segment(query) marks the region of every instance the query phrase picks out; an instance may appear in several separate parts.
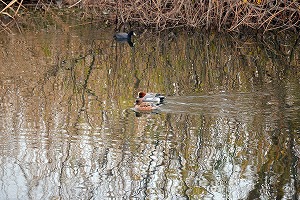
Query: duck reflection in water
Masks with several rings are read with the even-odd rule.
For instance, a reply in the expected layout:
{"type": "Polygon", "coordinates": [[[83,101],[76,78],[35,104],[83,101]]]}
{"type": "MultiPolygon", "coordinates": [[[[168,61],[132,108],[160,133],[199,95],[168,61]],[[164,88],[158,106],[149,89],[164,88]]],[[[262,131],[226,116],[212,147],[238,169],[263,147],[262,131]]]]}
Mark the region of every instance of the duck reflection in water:
{"type": "Polygon", "coordinates": [[[117,33],[114,35],[114,39],[118,42],[122,43],[126,42],[130,45],[129,46],[133,47],[135,45],[132,41],[132,36],[136,36],[136,34],[132,31],[128,32],[130,33],[125,33],[123,32],[117,33]]]}
{"type": "Polygon", "coordinates": [[[151,102],[143,102],[143,100],[141,99],[137,99],[135,103],[135,108],[134,106],[135,111],[139,112],[142,111],[151,111],[159,109],[159,107],[151,102]]]}

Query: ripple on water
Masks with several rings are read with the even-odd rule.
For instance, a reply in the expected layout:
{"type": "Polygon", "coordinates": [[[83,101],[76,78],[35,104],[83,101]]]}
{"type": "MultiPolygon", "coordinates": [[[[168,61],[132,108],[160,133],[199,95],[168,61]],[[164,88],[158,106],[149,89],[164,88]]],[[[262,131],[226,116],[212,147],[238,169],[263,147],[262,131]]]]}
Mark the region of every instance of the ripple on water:
{"type": "Polygon", "coordinates": [[[168,97],[165,104],[161,108],[163,112],[170,113],[175,113],[198,114],[216,116],[230,116],[234,117],[236,116],[243,117],[252,116],[258,113],[266,112],[268,109],[267,101],[270,94],[266,93],[256,92],[251,93],[243,93],[221,94],[210,95],[196,96],[188,96],[168,97]]]}

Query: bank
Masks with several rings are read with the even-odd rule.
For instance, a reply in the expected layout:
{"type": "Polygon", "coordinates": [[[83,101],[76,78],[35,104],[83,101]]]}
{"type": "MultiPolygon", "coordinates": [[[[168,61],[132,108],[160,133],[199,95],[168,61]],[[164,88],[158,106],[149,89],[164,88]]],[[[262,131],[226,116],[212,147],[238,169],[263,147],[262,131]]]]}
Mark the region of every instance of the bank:
{"type": "Polygon", "coordinates": [[[287,0],[283,1],[273,0],[238,0],[240,1],[232,0],[223,1],[217,0],[203,0],[199,1],[189,0],[176,0],[162,1],[154,0],[150,1],[146,0],[139,0],[135,1],[125,0],[65,0],[43,1],[30,0],[22,1],[12,0],[12,1],[0,1],[1,10],[0,14],[1,26],[2,31],[11,32],[13,28],[21,29],[25,26],[31,26],[48,25],[52,23],[64,24],[66,20],[77,21],[77,25],[96,22],[103,23],[108,26],[115,26],[116,29],[128,29],[133,26],[142,29],[146,28],[151,30],[160,31],[177,28],[192,29],[213,29],[219,31],[234,32],[238,32],[242,30],[252,30],[264,32],[271,31],[290,31],[298,33],[300,29],[300,2],[293,0],[287,0]],[[42,23],[38,17],[45,18],[42,23]],[[34,24],[38,18],[38,25],[34,24]]]}

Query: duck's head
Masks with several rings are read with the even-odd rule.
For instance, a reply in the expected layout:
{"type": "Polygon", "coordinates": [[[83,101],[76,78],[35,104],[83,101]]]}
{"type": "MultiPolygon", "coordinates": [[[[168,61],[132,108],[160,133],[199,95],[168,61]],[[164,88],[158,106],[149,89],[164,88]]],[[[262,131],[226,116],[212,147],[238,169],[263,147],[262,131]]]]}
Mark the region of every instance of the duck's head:
{"type": "Polygon", "coordinates": [[[127,34],[130,36],[136,36],[136,33],[132,31],[131,31],[127,34]]]}
{"type": "Polygon", "coordinates": [[[146,92],[140,91],[138,94],[139,99],[140,98],[143,98],[146,94],[146,92]]]}

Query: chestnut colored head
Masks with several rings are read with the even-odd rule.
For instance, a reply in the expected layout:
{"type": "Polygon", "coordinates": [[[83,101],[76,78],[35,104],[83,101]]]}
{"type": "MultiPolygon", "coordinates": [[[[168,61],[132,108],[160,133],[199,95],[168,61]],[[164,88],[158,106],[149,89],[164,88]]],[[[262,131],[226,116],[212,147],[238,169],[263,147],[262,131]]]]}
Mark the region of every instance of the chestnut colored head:
{"type": "Polygon", "coordinates": [[[143,98],[146,94],[146,92],[140,91],[138,94],[139,99],[140,98],[143,98]]]}

